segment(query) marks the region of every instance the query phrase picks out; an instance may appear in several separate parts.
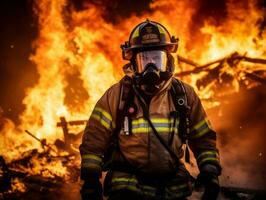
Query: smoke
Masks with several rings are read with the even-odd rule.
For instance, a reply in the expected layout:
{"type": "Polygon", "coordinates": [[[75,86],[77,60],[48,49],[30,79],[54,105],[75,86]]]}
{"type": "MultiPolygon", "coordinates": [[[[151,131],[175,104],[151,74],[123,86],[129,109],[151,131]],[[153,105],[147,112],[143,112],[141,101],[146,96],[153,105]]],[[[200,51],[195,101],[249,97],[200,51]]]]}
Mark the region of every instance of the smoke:
{"type": "Polygon", "coordinates": [[[221,179],[222,184],[225,185],[241,187],[265,189],[266,181],[266,172],[265,168],[266,160],[266,152],[265,131],[266,126],[264,122],[266,118],[265,109],[266,111],[266,86],[262,86],[252,90],[242,90],[237,94],[222,98],[222,105],[215,109],[209,110],[210,117],[214,124],[218,134],[218,140],[221,157],[221,161],[223,169],[223,175],[221,179]]]}

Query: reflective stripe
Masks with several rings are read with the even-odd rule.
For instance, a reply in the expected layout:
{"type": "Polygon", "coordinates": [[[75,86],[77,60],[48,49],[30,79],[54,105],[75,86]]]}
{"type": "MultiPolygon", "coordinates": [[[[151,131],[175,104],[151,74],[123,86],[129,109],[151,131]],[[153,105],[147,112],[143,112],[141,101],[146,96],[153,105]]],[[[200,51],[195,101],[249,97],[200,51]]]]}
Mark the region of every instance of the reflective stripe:
{"type": "Polygon", "coordinates": [[[206,158],[202,160],[201,160],[198,165],[201,166],[204,162],[209,161],[215,161],[219,162],[219,159],[217,158],[206,158]]]}
{"type": "MultiPolygon", "coordinates": [[[[139,183],[136,177],[129,174],[128,175],[121,177],[113,177],[111,180],[111,188],[110,186],[111,191],[117,191],[125,189],[133,191],[141,194],[145,197],[149,198],[150,197],[152,198],[157,197],[157,189],[159,188],[149,185],[143,185],[139,183]]],[[[165,198],[166,200],[175,199],[177,198],[189,196],[191,193],[191,188],[190,188],[188,183],[172,183],[172,184],[165,187],[165,198]]]]}
{"type": "Polygon", "coordinates": [[[157,188],[146,185],[140,185],[140,187],[143,193],[148,196],[155,196],[156,194],[156,189],[157,188]]]}
{"type": "Polygon", "coordinates": [[[190,139],[194,139],[199,138],[206,134],[210,129],[210,125],[207,119],[205,119],[201,121],[194,126],[193,127],[190,135],[190,139]]]}
{"type": "Polygon", "coordinates": [[[167,35],[167,33],[163,27],[159,25],[157,25],[158,28],[160,33],[164,35],[167,35]]]}
{"type": "MultiPolygon", "coordinates": [[[[172,117],[171,119],[165,118],[152,118],[151,120],[154,126],[158,132],[164,133],[168,133],[172,131],[173,131],[173,124],[174,120],[172,117]]],[[[132,121],[132,133],[148,133],[151,131],[150,127],[148,123],[145,119],[141,118],[132,121]]],[[[178,130],[178,126],[179,120],[177,120],[177,124],[175,128],[176,129],[175,131],[177,134],[178,130]]]]}
{"type": "Polygon", "coordinates": [[[206,123],[206,119],[204,119],[198,123],[194,126],[193,126],[192,130],[194,130],[195,128],[195,130],[199,128],[206,123]]]}
{"type": "Polygon", "coordinates": [[[188,184],[183,184],[181,185],[171,186],[166,188],[166,199],[174,199],[182,197],[185,197],[191,194],[191,189],[190,189],[188,184]]]}
{"type": "MultiPolygon", "coordinates": [[[[173,122],[173,118],[170,119],[170,120],[167,118],[153,118],[150,120],[154,123],[168,123],[170,122],[168,121],[173,122]]],[[[140,119],[133,120],[132,122],[133,126],[135,124],[148,123],[146,122],[148,121],[143,118],[138,118],[140,119]]]]}
{"type": "Polygon", "coordinates": [[[210,155],[214,155],[218,157],[218,155],[217,151],[206,151],[202,153],[197,157],[197,160],[202,158],[203,157],[208,157],[210,155]]]}
{"type": "Polygon", "coordinates": [[[129,190],[135,191],[139,193],[140,193],[140,191],[137,187],[128,185],[115,185],[117,186],[113,186],[112,189],[113,190],[118,190],[125,189],[125,188],[129,190]]]}
{"type": "Polygon", "coordinates": [[[113,183],[120,182],[124,182],[131,183],[129,182],[136,183],[137,183],[137,179],[135,178],[113,178],[111,182],[113,183]]]}
{"type": "Polygon", "coordinates": [[[178,189],[183,189],[189,186],[187,184],[183,184],[178,186],[172,186],[168,188],[172,190],[178,190],[176,189],[180,190],[178,189]]]}
{"type": "Polygon", "coordinates": [[[192,192],[188,189],[184,191],[179,191],[176,193],[172,194],[166,193],[166,199],[170,199],[168,200],[173,199],[177,199],[178,197],[178,199],[183,197],[187,197],[191,195],[192,192]]]}
{"type": "Polygon", "coordinates": [[[112,125],[112,118],[110,114],[101,108],[97,107],[96,106],[92,113],[91,117],[100,122],[105,128],[110,129],[111,129],[112,125]]]}
{"type": "Polygon", "coordinates": [[[83,160],[84,159],[89,159],[96,160],[100,162],[102,162],[102,158],[101,157],[94,154],[85,154],[81,156],[83,160]]]}
{"type": "Polygon", "coordinates": [[[92,154],[85,154],[81,156],[82,160],[81,167],[84,168],[89,168],[101,170],[102,160],[103,159],[99,156],[92,154]]]}
{"type": "Polygon", "coordinates": [[[138,192],[140,192],[140,190],[141,189],[137,188],[137,184],[138,182],[136,178],[128,178],[123,177],[119,178],[113,178],[111,181],[112,186],[112,190],[115,190],[126,189],[124,188],[138,192]]]}
{"type": "Polygon", "coordinates": [[[102,168],[100,168],[102,167],[94,163],[83,163],[82,161],[81,168],[88,168],[93,169],[99,171],[97,170],[101,171],[102,168]]]}
{"type": "Polygon", "coordinates": [[[99,107],[95,107],[95,109],[94,110],[99,112],[100,113],[110,121],[112,121],[112,117],[108,112],[103,109],[99,107]]]}
{"type": "Polygon", "coordinates": [[[215,161],[219,162],[219,155],[217,151],[206,151],[202,153],[197,157],[197,162],[199,167],[200,166],[205,162],[211,161],[215,161]]]}
{"type": "Polygon", "coordinates": [[[139,28],[135,28],[137,29],[133,32],[132,36],[132,40],[133,39],[139,36],[139,28]]]}

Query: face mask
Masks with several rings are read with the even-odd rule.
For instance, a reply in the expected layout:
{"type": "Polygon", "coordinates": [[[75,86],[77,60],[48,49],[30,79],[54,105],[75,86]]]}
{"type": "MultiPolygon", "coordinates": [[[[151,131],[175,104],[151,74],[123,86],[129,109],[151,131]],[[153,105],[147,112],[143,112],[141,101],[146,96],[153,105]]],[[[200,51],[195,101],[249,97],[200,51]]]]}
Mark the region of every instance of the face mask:
{"type": "Polygon", "coordinates": [[[166,73],[168,74],[166,69],[167,67],[167,55],[165,51],[159,50],[155,50],[151,51],[146,51],[140,52],[136,54],[136,70],[138,74],[138,82],[142,89],[144,89],[146,93],[152,94],[159,89],[159,86],[164,80],[163,74],[166,73]]]}
{"type": "Polygon", "coordinates": [[[137,67],[136,71],[139,73],[141,73],[145,71],[149,66],[150,65],[154,65],[152,66],[156,68],[156,70],[164,72],[165,70],[166,72],[167,59],[167,55],[165,51],[159,50],[155,50],[151,51],[146,51],[140,52],[136,54],[136,61],[137,67]]]}

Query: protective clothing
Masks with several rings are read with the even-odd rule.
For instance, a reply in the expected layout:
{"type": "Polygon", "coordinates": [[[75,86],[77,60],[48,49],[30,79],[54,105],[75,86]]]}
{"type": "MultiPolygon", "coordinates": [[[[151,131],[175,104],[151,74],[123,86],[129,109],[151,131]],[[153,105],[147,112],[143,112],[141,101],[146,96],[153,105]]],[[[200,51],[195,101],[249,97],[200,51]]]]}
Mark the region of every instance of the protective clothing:
{"type": "MultiPolygon", "coordinates": [[[[128,163],[134,168],[137,173],[128,172],[124,169],[120,170],[117,168],[110,174],[104,189],[107,196],[118,190],[125,189],[139,193],[148,196],[155,196],[158,192],[156,183],[150,183],[147,184],[140,180],[138,174],[144,174],[149,177],[155,177],[159,179],[162,177],[169,177],[169,174],[175,174],[171,179],[167,179],[164,190],[166,199],[176,199],[180,197],[190,195],[191,191],[191,186],[189,180],[189,176],[183,165],[181,160],[177,164],[151,132],[147,122],[143,117],[143,112],[136,97],[134,99],[134,107],[135,111],[129,120],[130,133],[126,134],[122,128],[119,135],[120,153],[118,153],[114,159],[115,163],[122,168],[130,169],[123,166],[123,163],[128,163]]],[[[103,158],[115,126],[115,122],[117,117],[117,108],[119,100],[121,81],[107,90],[97,103],[85,129],[82,145],[80,147],[82,162],[81,169],[100,173],[102,169],[103,158]]],[[[189,135],[189,145],[195,156],[200,169],[206,164],[211,164],[219,168],[219,155],[216,146],[216,134],[212,129],[198,97],[192,88],[188,85],[184,83],[187,94],[188,102],[191,109],[190,114],[191,127],[189,135]]],[[[169,114],[175,110],[169,90],[171,85],[171,79],[151,98],[149,106],[151,120],[159,133],[168,142],[170,133],[175,130],[174,140],[171,144],[172,148],[181,159],[183,155],[181,138],[179,138],[177,126],[173,127],[174,118],[169,114]]]]}

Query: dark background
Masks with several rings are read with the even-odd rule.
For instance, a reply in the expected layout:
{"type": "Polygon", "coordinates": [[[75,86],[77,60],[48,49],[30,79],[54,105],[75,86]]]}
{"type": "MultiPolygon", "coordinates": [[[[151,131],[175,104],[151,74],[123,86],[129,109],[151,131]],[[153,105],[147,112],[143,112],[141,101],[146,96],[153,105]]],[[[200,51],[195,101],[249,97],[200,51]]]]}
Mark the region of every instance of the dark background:
{"type": "Polygon", "coordinates": [[[34,65],[29,60],[29,56],[32,51],[31,48],[31,43],[37,36],[37,25],[32,13],[32,1],[24,0],[5,0],[0,2],[0,24],[1,28],[0,37],[0,87],[0,105],[4,111],[6,116],[16,121],[18,120],[17,116],[23,109],[21,102],[25,95],[25,89],[35,84],[38,78],[37,72],[34,65]]]}

